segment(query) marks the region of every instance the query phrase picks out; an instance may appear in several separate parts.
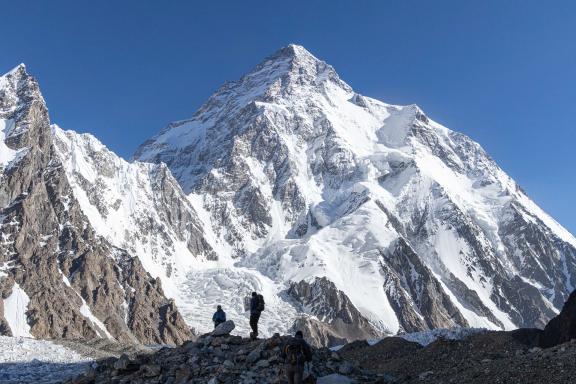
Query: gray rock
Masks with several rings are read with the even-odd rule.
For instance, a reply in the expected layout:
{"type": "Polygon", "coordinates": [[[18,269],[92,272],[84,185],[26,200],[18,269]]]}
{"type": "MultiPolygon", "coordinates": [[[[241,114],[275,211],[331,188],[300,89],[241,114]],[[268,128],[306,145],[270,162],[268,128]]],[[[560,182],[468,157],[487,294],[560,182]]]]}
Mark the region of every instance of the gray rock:
{"type": "Polygon", "coordinates": [[[147,378],[159,376],[161,372],[161,367],[158,365],[144,365],[140,368],[143,377],[147,377],[147,378]]]}
{"type": "Polygon", "coordinates": [[[348,362],[342,362],[338,367],[338,372],[344,375],[348,375],[352,373],[354,369],[353,365],[348,362]]]}
{"type": "Polygon", "coordinates": [[[261,351],[258,349],[256,349],[252,351],[247,355],[246,360],[247,363],[252,364],[261,359],[261,351]]]}
{"type": "Polygon", "coordinates": [[[235,326],[234,322],[231,320],[229,320],[225,322],[220,324],[212,331],[211,335],[214,336],[224,336],[228,335],[234,330],[235,326]]]}
{"type": "Polygon", "coordinates": [[[418,377],[419,377],[419,380],[425,380],[430,376],[434,374],[434,372],[432,371],[427,371],[420,373],[418,377]]]}
{"type": "Polygon", "coordinates": [[[355,382],[350,378],[339,374],[331,374],[329,375],[323,376],[318,378],[317,380],[317,384],[351,384],[355,382]]]}
{"type": "Polygon", "coordinates": [[[120,370],[125,370],[127,367],[130,361],[129,357],[125,354],[122,354],[119,359],[115,361],[113,365],[115,369],[120,370]]]}

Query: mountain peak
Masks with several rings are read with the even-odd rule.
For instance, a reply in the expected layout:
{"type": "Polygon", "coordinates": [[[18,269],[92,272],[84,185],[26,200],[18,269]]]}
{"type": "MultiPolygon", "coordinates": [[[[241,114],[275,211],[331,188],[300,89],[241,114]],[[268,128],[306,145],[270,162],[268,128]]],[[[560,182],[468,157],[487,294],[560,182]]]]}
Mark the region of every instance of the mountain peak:
{"type": "Polygon", "coordinates": [[[266,58],[257,66],[253,72],[257,72],[262,69],[274,67],[274,72],[279,73],[285,72],[302,73],[312,71],[316,71],[327,68],[331,69],[335,73],[332,67],[325,62],[319,59],[301,45],[289,44],[266,58]]]}
{"type": "Polygon", "coordinates": [[[29,75],[26,70],[26,67],[24,63],[20,63],[15,67],[10,70],[0,77],[0,87],[5,87],[9,83],[16,85],[20,80],[24,78],[29,77],[29,75]]]}
{"type": "Polygon", "coordinates": [[[9,72],[14,73],[27,73],[26,70],[26,66],[24,63],[20,63],[9,72]]]}
{"type": "Polygon", "coordinates": [[[26,66],[24,63],[20,63],[8,72],[6,75],[12,75],[17,74],[26,73],[26,66]]]}
{"type": "Polygon", "coordinates": [[[252,98],[258,95],[265,95],[265,97],[282,94],[292,94],[295,90],[312,89],[318,89],[328,82],[332,82],[347,91],[352,91],[351,87],[341,80],[333,67],[315,56],[302,46],[293,43],[281,48],[258,64],[254,69],[237,81],[229,83],[222,88],[228,96],[230,88],[236,88],[236,97],[240,94],[248,95],[252,98]]]}
{"type": "Polygon", "coordinates": [[[290,44],[286,46],[281,48],[276,52],[282,55],[289,56],[295,58],[310,57],[319,61],[317,58],[304,47],[300,45],[294,44],[290,44]]]}
{"type": "Polygon", "coordinates": [[[33,104],[37,102],[39,107],[46,112],[45,104],[37,82],[26,70],[26,66],[21,63],[2,76],[0,76],[0,118],[5,119],[21,120],[20,122],[9,126],[12,128],[4,130],[5,139],[11,141],[13,146],[17,147],[28,144],[23,143],[15,144],[15,138],[27,132],[31,122],[22,116],[28,113],[33,104]]]}
{"type": "Polygon", "coordinates": [[[31,75],[27,72],[26,67],[24,63],[20,63],[20,64],[10,70],[0,77],[0,89],[9,89],[15,92],[19,92],[19,90],[30,85],[30,83],[34,83],[37,87],[36,83],[31,75]]]}

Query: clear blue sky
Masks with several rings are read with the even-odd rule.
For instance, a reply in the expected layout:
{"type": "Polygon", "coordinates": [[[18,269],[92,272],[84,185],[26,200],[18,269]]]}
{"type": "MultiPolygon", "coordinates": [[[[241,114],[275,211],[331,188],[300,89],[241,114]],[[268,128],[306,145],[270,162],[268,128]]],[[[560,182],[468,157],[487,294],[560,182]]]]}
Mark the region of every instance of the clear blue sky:
{"type": "Polygon", "coordinates": [[[22,61],[39,80],[53,121],[65,128],[94,134],[109,147],[128,159],[138,145],[171,121],[190,117],[199,105],[226,80],[236,79],[269,54],[290,42],[301,44],[336,68],[342,78],[360,93],[396,104],[417,103],[434,119],[479,141],[504,169],[522,185],[531,197],[566,227],[576,234],[576,210],[573,197],[576,189],[576,2],[523,0],[440,1],[351,1],[238,1],[24,1],[2,3],[0,30],[0,72],[5,72],[22,61]]]}

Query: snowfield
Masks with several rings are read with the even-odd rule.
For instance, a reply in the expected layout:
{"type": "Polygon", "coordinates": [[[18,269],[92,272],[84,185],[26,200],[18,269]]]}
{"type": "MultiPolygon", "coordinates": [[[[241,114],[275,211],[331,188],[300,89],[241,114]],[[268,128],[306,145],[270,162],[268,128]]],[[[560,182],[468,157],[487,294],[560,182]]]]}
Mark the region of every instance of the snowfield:
{"type": "Polygon", "coordinates": [[[436,329],[428,331],[418,332],[399,335],[397,336],[408,341],[417,343],[425,347],[440,338],[451,340],[462,340],[476,334],[487,332],[487,329],[477,328],[453,328],[451,329],[436,329]]]}
{"type": "Polygon", "coordinates": [[[79,355],[75,352],[50,341],[37,340],[21,337],[12,337],[0,336],[0,383],[6,384],[35,383],[58,383],[68,378],[73,377],[85,371],[90,365],[92,361],[79,355]]]}
{"type": "Polygon", "coordinates": [[[21,336],[26,337],[33,337],[30,333],[30,327],[27,322],[26,315],[27,307],[30,300],[26,293],[20,287],[17,283],[15,283],[10,296],[3,300],[5,317],[12,332],[13,336],[17,337],[21,336]]]}

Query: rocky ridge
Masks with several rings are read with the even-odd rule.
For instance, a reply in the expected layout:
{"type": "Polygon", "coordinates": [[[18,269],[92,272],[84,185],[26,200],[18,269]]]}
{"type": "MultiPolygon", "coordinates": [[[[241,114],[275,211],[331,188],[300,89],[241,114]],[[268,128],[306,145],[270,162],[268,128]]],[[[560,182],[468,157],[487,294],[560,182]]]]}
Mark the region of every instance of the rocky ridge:
{"type": "MultiPolygon", "coordinates": [[[[279,359],[280,349],[287,338],[276,335],[268,339],[252,341],[238,336],[227,335],[216,337],[207,334],[202,336],[196,341],[186,343],[180,347],[163,349],[153,354],[140,355],[132,358],[124,355],[119,358],[101,361],[96,368],[89,371],[83,375],[68,382],[70,384],[127,382],[154,383],[208,383],[212,384],[223,383],[284,383],[282,372],[283,362],[279,359]]],[[[310,365],[310,371],[322,382],[329,383],[337,377],[353,379],[357,383],[387,383],[386,376],[367,372],[341,358],[338,353],[333,352],[326,348],[313,350],[313,360],[310,365]]]]}
{"type": "Polygon", "coordinates": [[[178,183],[164,164],[156,164],[125,161],[109,150],[93,136],[89,134],[79,134],[70,130],[64,130],[54,125],[52,129],[56,150],[74,194],[87,218],[98,234],[115,246],[124,250],[133,255],[137,255],[147,272],[154,277],[162,280],[164,289],[172,299],[179,296],[177,282],[185,278],[188,271],[204,262],[217,260],[217,255],[206,242],[203,229],[195,211],[178,183]]]}
{"type": "MultiPolygon", "coordinates": [[[[571,383],[576,372],[576,339],[572,333],[574,321],[568,317],[576,299],[576,295],[572,295],[559,316],[548,324],[563,324],[551,340],[546,331],[535,329],[520,329],[513,331],[479,331],[463,333],[464,339],[451,339],[440,337],[429,342],[412,342],[399,337],[388,337],[374,344],[363,341],[356,341],[345,345],[335,352],[326,348],[314,349],[314,357],[310,370],[320,383],[450,383],[479,384],[488,382],[499,383],[571,383]]],[[[189,342],[178,348],[165,348],[155,353],[104,360],[83,375],[69,381],[70,384],[119,382],[134,383],[284,383],[281,373],[282,362],[278,358],[280,345],[287,339],[276,334],[270,339],[252,341],[239,336],[223,335],[214,337],[215,333],[202,335],[196,342],[189,342]]],[[[409,339],[418,339],[418,335],[405,335],[409,339]]],[[[234,327],[226,327],[228,332],[234,327]]]]}
{"type": "Polygon", "coordinates": [[[344,346],[339,352],[342,357],[374,372],[385,372],[393,376],[398,382],[407,383],[427,382],[432,383],[483,383],[487,382],[502,383],[571,383],[576,372],[574,361],[576,354],[576,322],[573,314],[576,302],[576,290],[570,296],[559,315],[550,321],[544,329],[520,329],[508,332],[485,332],[473,334],[463,340],[451,340],[440,338],[425,346],[394,337],[384,339],[373,345],[363,342],[357,342],[344,346]]]}
{"type": "Polygon", "coordinates": [[[127,343],[181,343],[193,336],[179,313],[174,302],[165,298],[160,280],[151,277],[138,258],[113,245],[96,233],[78,202],[56,150],[47,108],[35,79],[21,65],[0,78],[0,113],[2,146],[9,149],[12,156],[0,166],[0,334],[53,339],[63,338],[76,339],[108,338],[127,343]]]}

